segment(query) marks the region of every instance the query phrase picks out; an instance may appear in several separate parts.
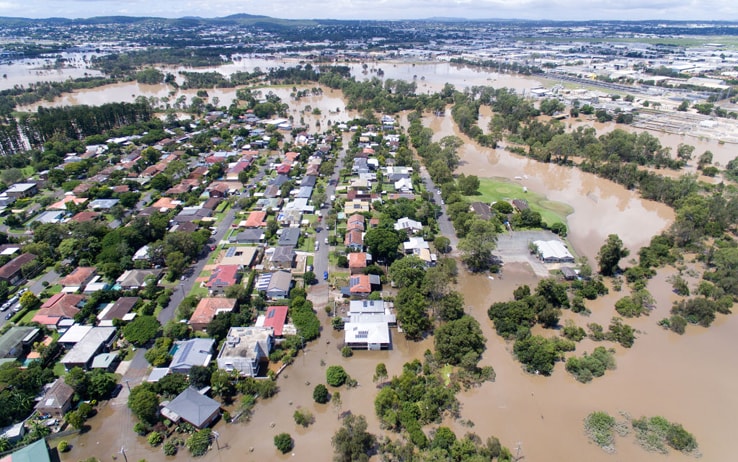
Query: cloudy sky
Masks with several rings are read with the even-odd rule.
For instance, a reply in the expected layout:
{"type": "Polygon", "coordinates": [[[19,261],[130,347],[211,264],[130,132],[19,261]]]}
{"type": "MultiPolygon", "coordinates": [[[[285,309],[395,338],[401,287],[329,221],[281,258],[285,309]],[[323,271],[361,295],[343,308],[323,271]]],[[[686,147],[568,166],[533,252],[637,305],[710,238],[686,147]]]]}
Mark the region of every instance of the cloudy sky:
{"type": "Polygon", "coordinates": [[[246,13],[293,19],[418,19],[434,17],[547,19],[559,20],[608,19],[634,20],[647,19],[696,20],[738,20],[738,1],[734,0],[330,0],[82,0],[0,0],[0,16],[40,18],[49,17],[79,18],[96,16],[115,15],[176,17],[187,16],[216,17],[239,13],[246,13]]]}

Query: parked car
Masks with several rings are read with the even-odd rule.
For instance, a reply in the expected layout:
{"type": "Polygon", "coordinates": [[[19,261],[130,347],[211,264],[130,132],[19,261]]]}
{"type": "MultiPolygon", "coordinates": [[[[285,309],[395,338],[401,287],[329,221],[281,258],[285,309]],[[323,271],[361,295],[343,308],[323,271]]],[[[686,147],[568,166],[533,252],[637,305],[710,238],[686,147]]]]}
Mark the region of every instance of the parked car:
{"type": "Polygon", "coordinates": [[[15,314],[11,312],[10,312],[6,314],[5,319],[8,320],[15,314]]]}

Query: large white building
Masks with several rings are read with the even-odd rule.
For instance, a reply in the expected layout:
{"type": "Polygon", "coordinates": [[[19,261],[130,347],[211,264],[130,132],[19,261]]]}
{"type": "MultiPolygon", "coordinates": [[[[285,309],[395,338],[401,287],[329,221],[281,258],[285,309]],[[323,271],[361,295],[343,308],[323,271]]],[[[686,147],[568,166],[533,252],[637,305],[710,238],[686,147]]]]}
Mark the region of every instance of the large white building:
{"type": "Polygon", "coordinates": [[[269,327],[232,327],[229,331],[226,339],[217,357],[218,368],[231,372],[237,370],[242,377],[254,377],[258,375],[262,364],[268,363],[269,354],[273,345],[273,329],[269,327]]]}

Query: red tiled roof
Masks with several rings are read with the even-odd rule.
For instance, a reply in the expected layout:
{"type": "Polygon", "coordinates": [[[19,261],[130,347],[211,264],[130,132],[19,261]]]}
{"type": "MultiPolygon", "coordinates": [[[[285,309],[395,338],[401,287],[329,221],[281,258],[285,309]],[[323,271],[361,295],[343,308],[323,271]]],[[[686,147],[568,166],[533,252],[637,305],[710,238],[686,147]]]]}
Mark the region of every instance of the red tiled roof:
{"type": "Polygon", "coordinates": [[[219,265],[212,272],[206,285],[208,288],[219,287],[225,287],[235,285],[238,281],[239,265],[219,265]]]}
{"type": "Polygon", "coordinates": [[[255,211],[251,212],[244,225],[248,228],[260,228],[266,226],[265,220],[267,213],[263,211],[255,211]]]}
{"type": "Polygon", "coordinates": [[[288,310],[288,306],[272,306],[268,308],[266,315],[264,323],[264,327],[272,327],[274,331],[275,336],[283,336],[283,328],[286,321],[288,310]]]}
{"type": "Polygon", "coordinates": [[[237,301],[236,299],[223,298],[217,297],[209,297],[207,298],[203,298],[198,304],[195,311],[189,321],[193,328],[200,329],[205,328],[210,321],[220,312],[227,312],[231,311],[235,308],[237,301]]]}
{"type": "Polygon", "coordinates": [[[71,273],[60,280],[59,283],[63,286],[68,287],[75,286],[79,286],[89,280],[96,272],[96,267],[77,267],[71,273]]]}
{"type": "Polygon", "coordinates": [[[367,265],[367,254],[363,252],[353,252],[348,254],[349,268],[365,268],[367,265]]]}
{"type": "Polygon", "coordinates": [[[350,281],[350,293],[371,293],[371,286],[370,279],[368,275],[357,275],[355,276],[351,276],[350,281]]]}

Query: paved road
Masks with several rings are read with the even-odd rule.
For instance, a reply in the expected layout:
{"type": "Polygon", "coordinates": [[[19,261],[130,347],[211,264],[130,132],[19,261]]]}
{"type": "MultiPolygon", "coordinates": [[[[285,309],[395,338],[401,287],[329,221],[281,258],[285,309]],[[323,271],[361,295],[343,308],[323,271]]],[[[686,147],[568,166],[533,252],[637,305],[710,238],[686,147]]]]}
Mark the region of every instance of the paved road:
{"type": "MultiPolygon", "coordinates": [[[[190,292],[208,260],[210,252],[204,252],[199,258],[196,264],[188,270],[175,288],[169,303],[167,307],[161,310],[157,318],[162,325],[172,319],[177,308],[187,294],[190,292]]],[[[224,239],[234,221],[235,215],[235,210],[232,206],[227,212],[223,219],[217,224],[216,231],[212,238],[216,245],[224,239]]],[[[269,163],[268,161],[260,170],[250,184],[257,184],[264,176],[269,163]]],[[[247,197],[247,193],[242,193],[242,197],[247,197]]]]}
{"type": "Polygon", "coordinates": [[[441,212],[440,216],[437,218],[440,234],[446,237],[450,240],[450,245],[452,249],[452,253],[456,251],[458,242],[453,225],[448,218],[445,205],[442,200],[440,193],[436,193],[436,187],[425,167],[421,166],[420,171],[420,175],[425,185],[427,191],[429,191],[433,193],[436,205],[440,206],[441,212]]]}

